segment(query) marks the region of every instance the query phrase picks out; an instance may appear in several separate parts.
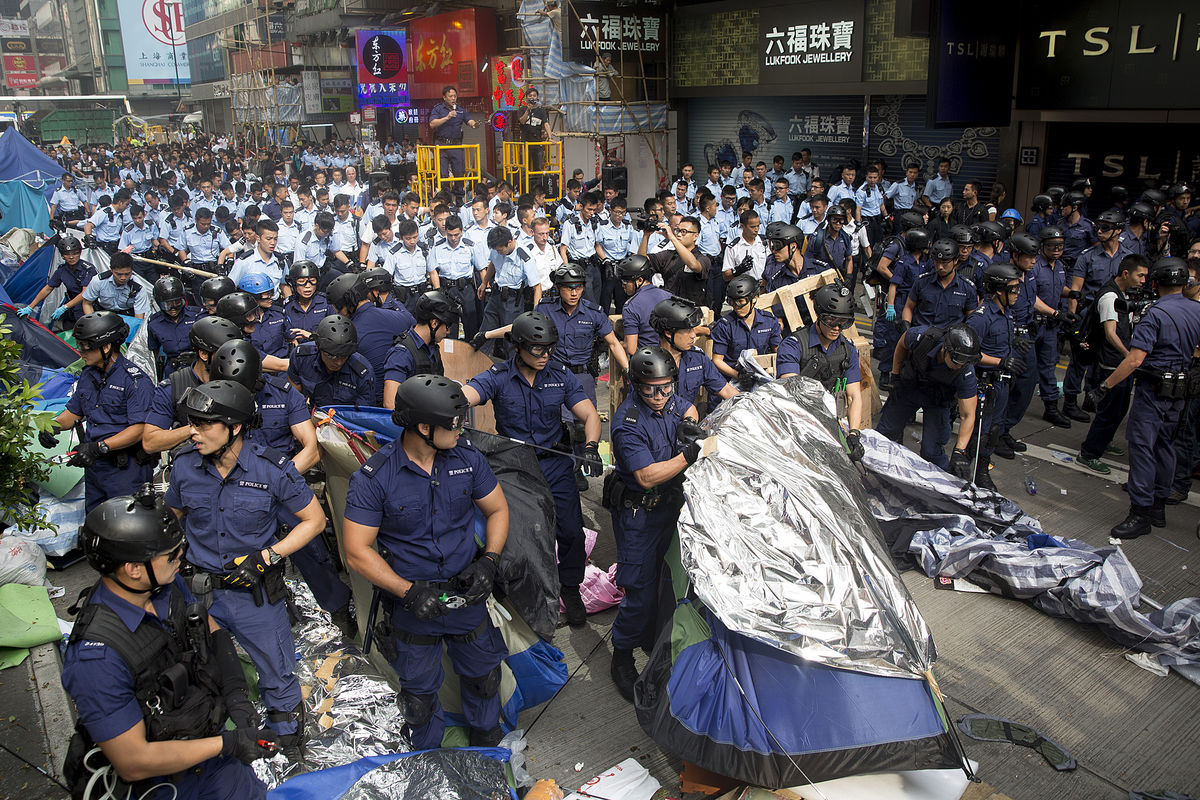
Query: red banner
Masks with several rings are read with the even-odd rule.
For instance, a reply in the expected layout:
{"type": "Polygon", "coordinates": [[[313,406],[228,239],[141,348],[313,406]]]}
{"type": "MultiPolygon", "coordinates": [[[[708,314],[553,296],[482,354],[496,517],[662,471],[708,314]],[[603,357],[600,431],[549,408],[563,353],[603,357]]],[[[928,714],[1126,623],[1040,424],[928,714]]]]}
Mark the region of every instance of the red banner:
{"type": "Polygon", "coordinates": [[[496,20],[494,10],[486,8],[470,8],[409,22],[409,92],[412,99],[440,99],[443,86],[455,86],[461,98],[487,96],[491,90],[490,77],[481,73],[483,62],[496,52],[496,20]]]}
{"type": "Polygon", "coordinates": [[[36,73],[7,73],[5,77],[8,88],[36,88],[38,79],[36,73]]]}

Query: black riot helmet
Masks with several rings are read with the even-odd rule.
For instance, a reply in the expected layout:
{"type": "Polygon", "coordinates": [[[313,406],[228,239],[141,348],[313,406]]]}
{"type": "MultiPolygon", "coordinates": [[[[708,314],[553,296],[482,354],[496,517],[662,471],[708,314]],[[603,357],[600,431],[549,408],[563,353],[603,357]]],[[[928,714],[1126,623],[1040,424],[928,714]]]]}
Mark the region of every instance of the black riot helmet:
{"type": "Polygon", "coordinates": [[[225,380],[237,382],[252,392],[255,392],[257,382],[261,374],[261,357],[252,343],[243,339],[226,342],[213,353],[208,366],[210,380],[225,380]]]}
{"type": "Polygon", "coordinates": [[[1090,178],[1086,177],[1074,180],[1071,186],[1071,190],[1083,193],[1085,189],[1091,187],[1092,183],[1090,178]]]}
{"type": "Polygon", "coordinates": [[[359,286],[363,292],[378,291],[386,293],[391,293],[394,284],[392,275],[390,271],[382,267],[365,270],[361,275],[359,282],[359,286]]]}
{"type": "Polygon", "coordinates": [[[653,274],[654,270],[648,259],[642,255],[634,254],[628,256],[619,263],[616,269],[617,277],[622,281],[634,281],[638,279],[649,279],[653,274]]]}
{"type": "Polygon", "coordinates": [[[209,315],[196,321],[189,334],[190,345],[193,350],[213,353],[227,342],[242,339],[243,335],[240,326],[236,325],[223,317],[209,315]]]}
{"type": "Polygon", "coordinates": [[[348,310],[352,315],[366,295],[366,290],[360,286],[361,281],[359,274],[347,273],[336,277],[330,282],[326,290],[326,296],[330,306],[340,313],[348,310]]]}
{"type": "Polygon", "coordinates": [[[1114,203],[1128,201],[1129,194],[1128,189],[1122,185],[1114,185],[1110,187],[1110,197],[1114,203]]]}
{"type": "Polygon", "coordinates": [[[1119,227],[1123,227],[1125,223],[1125,217],[1121,212],[1115,209],[1110,209],[1101,213],[1095,220],[1097,224],[1104,224],[1119,227]]]}
{"type": "Polygon", "coordinates": [[[646,346],[638,348],[628,359],[629,365],[628,369],[630,382],[635,384],[642,383],[654,379],[669,378],[674,379],[678,372],[678,366],[674,358],[662,348],[657,346],[646,346]]]}
{"type": "Polygon", "coordinates": [[[923,227],[925,223],[924,219],[924,215],[919,212],[911,210],[902,211],[899,217],[900,225],[902,231],[907,231],[916,228],[923,227]]]}
{"type": "Polygon", "coordinates": [[[784,223],[778,223],[777,227],[768,233],[768,244],[771,251],[781,250],[789,245],[799,245],[803,240],[804,236],[802,231],[796,226],[784,223]]]}
{"type": "MultiPolygon", "coordinates": [[[[149,563],[154,557],[184,547],[184,533],[176,517],[147,484],[134,495],[110,498],[92,509],[86,516],[80,534],[82,547],[90,565],[102,575],[110,575],[123,563],[140,563],[145,565],[153,590],[159,586],[149,563]]],[[[147,591],[131,589],[118,581],[121,587],[138,594],[147,591]]]]}
{"type": "Polygon", "coordinates": [[[839,281],[822,286],[813,293],[813,306],[818,317],[831,316],[846,318],[853,318],[854,312],[852,293],[848,287],[839,281]]]}
{"type": "Polygon", "coordinates": [[[978,243],[978,238],[975,233],[969,226],[961,224],[953,225],[949,230],[949,238],[958,245],[972,245],[978,243]]]}
{"type": "Polygon", "coordinates": [[[939,238],[934,242],[930,248],[930,257],[936,261],[952,261],[957,259],[958,255],[958,244],[952,240],[944,238],[939,238]]]}
{"type": "Polygon", "coordinates": [[[1065,240],[1065,233],[1060,227],[1052,225],[1042,228],[1038,235],[1039,242],[1044,245],[1049,242],[1055,240],[1065,240]]]}
{"type": "Polygon", "coordinates": [[[742,299],[755,297],[759,292],[759,281],[749,274],[742,274],[731,279],[728,284],[726,290],[726,296],[729,301],[733,301],[742,299]]]}
{"type": "Polygon", "coordinates": [[[949,327],[944,336],[942,347],[949,357],[954,363],[962,365],[979,363],[981,356],[981,346],[979,337],[975,330],[964,323],[959,323],[949,327]]]}
{"type": "Polygon", "coordinates": [[[980,243],[993,243],[999,241],[1004,241],[1008,236],[1008,231],[1001,223],[989,220],[979,223],[976,232],[979,238],[980,243]]]}
{"type": "Polygon", "coordinates": [[[1054,204],[1059,205],[1063,197],[1066,193],[1066,189],[1061,186],[1052,186],[1047,188],[1046,194],[1050,196],[1054,204]]]}
{"type": "Polygon", "coordinates": [[[1130,206],[1128,214],[1130,223],[1145,223],[1151,221],[1154,216],[1154,208],[1149,204],[1140,200],[1130,206]]]}
{"type": "Polygon", "coordinates": [[[909,254],[928,249],[930,244],[930,236],[928,231],[920,227],[907,230],[904,235],[904,245],[909,254]]]}
{"type": "Polygon", "coordinates": [[[1053,199],[1047,194],[1039,194],[1034,197],[1031,204],[1031,208],[1035,213],[1039,213],[1049,211],[1053,206],[1053,199]]]}
{"type": "MultiPolygon", "coordinates": [[[[435,374],[419,374],[410,377],[401,384],[397,390],[392,418],[397,425],[406,428],[413,428],[420,423],[455,430],[460,429],[470,405],[459,384],[452,380],[435,374]]],[[[424,440],[432,446],[432,433],[424,440]]]]}
{"type": "Polygon", "coordinates": [[[335,358],[347,358],[358,350],[358,337],[354,324],[350,318],[340,314],[330,314],[323,318],[316,328],[313,338],[319,351],[335,358]]]}
{"type": "Polygon", "coordinates": [[[456,328],[459,323],[462,313],[462,307],[457,299],[439,290],[432,290],[424,293],[417,299],[413,313],[418,323],[426,323],[436,319],[450,329],[456,328]]]}
{"type": "Polygon", "coordinates": [[[826,220],[832,220],[837,219],[843,222],[847,221],[847,215],[845,209],[839,204],[834,203],[830,205],[826,213],[826,220]]]}
{"type": "Polygon", "coordinates": [[[184,300],[184,285],[180,278],[174,275],[164,275],[157,280],[153,288],[153,299],[161,306],[166,306],[171,302],[184,300]]]}
{"type": "Polygon", "coordinates": [[[129,332],[129,327],[119,314],[111,311],[95,311],[80,318],[75,323],[72,331],[76,342],[87,342],[93,346],[98,347],[108,344],[119,345],[124,342],[129,332]]]}
{"type": "Polygon", "coordinates": [[[780,231],[787,223],[778,220],[768,223],[765,229],[765,237],[767,240],[780,238],[780,231]]]}
{"type": "Polygon", "coordinates": [[[985,293],[990,294],[1005,290],[1010,282],[1019,281],[1021,277],[1016,268],[1009,264],[998,263],[988,266],[983,272],[983,286],[985,293]]]}
{"type": "Polygon", "coordinates": [[[506,335],[506,339],[519,347],[523,345],[543,345],[552,346],[558,343],[559,334],[553,320],[544,313],[532,311],[520,314],[513,322],[510,330],[506,335]]]}
{"type": "Polygon", "coordinates": [[[1187,286],[1189,279],[1189,268],[1186,261],[1177,257],[1159,258],[1154,264],[1151,273],[1151,277],[1156,285],[1164,287],[1178,287],[1187,286]]]}
{"type": "Polygon", "coordinates": [[[218,276],[207,279],[201,284],[199,293],[202,302],[209,303],[216,303],[223,297],[237,291],[237,286],[228,276],[218,276]]]}
{"type": "Polygon", "coordinates": [[[1036,237],[1026,232],[1019,232],[1010,237],[1008,244],[1009,248],[1016,253],[1029,256],[1033,256],[1038,254],[1040,247],[1039,243],[1036,237]]]}
{"type": "Polygon", "coordinates": [[[246,317],[253,313],[258,313],[260,308],[257,298],[245,291],[237,291],[223,297],[218,301],[214,314],[230,321],[239,327],[249,324],[246,317]]]}
{"type": "Polygon", "coordinates": [[[556,268],[551,274],[552,283],[556,286],[576,286],[581,287],[585,285],[586,281],[586,276],[583,267],[575,263],[569,263],[556,268]]]}
{"type": "Polygon", "coordinates": [[[1086,197],[1082,192],[1076,191],[1070,191],[1063,196],[1060,202],[1060,206],[1069,206],[1073,208],[1077,208],[1086,203],[1086,197]]]}
{"type": "Polygon", "coordinates": [[[289,267],[287,279],[288,283],[294,287],[300,279],[307,278],[319,279],[320,276],[319,269],[312,261],[304,260],[295,262],[289,267]]]}
{"type": "Polygon", "coordinates": [[[693,328],[701,324],[702,316],[702,311],[694,302],[678,297],[672,296],[661,301],[655,305],[651,312],[649,320],[651,328],[661,336],[673,334],[675,331],[693,328]]]}
{"type": "Polygon", "coordinates": [[[1153,208],[1157,209],[1163,205],[1166,201],[1166,196],[1162,191],[1154,189],[1148,189],[1143,192],[1138,201],[1144,201],[1153,208]]]}
{"type": "Polygon", "coordinates": [[[63,235],[58,242],[56,246],[61,255],[65,255],[71,253],[82,253],[82,246],[80,242],[76,237],[68,235],[63,235]]]}
{"type": "Polygon", "coordinates": [[[1192,189],[1187,183],[1182,182],[1173,184],[1167,189],[1167,194],[1169,198],[1173,199],[1182,194],[1193,194],[1192,189]]]}
{"type": "Polygon", "coordinates": [[[188,419],[223,423],[229,426],[240,425],[244,426],[251,421],[255,412],[255,402],[250,390],[240,383],[229,380],[213,380],[187,390],[183,399],[188,419]]]}

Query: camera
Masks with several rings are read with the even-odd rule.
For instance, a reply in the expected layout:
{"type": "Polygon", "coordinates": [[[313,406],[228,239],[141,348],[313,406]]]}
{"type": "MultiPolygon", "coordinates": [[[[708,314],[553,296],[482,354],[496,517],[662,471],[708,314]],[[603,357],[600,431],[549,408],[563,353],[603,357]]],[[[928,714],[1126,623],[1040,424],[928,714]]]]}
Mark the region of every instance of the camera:
{"type": "Polygon", "coordinates": [[[657,231],[659,222],[646,216],[644,212],[637,213],[631,210],[629,213],[632,227],[636,230],[648,233],[657,231]]]}

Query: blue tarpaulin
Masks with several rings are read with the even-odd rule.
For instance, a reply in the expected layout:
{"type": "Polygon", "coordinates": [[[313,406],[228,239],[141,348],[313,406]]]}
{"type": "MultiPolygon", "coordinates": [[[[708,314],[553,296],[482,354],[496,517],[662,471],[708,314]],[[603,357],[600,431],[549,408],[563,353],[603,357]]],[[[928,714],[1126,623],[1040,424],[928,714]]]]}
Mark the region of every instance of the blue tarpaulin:
{"type": "Polygon", "coordinates": [[[14,129],[10,127],[0,135],[0,182],[21,181],[42,192],[48,202],[64,171],[63,167],[14,129]]]}
{"type": "Polygon", "coordinates": [[[23,228],[49,236],[52,232],[49,226],[49,208],[46,200],[39,190],[28,185],[24,181],[16,180],[6,182],[0,181],[0,235],[14,228],[23,228]]]}
{"type": "Polygon", "coordinates": [[[46,244],[31,254],[4,284],[4,288],[14,305],[22,306],[31,302],[46,283],[50,269],[54,261],[56,249],[53,245],[46,244]]]}

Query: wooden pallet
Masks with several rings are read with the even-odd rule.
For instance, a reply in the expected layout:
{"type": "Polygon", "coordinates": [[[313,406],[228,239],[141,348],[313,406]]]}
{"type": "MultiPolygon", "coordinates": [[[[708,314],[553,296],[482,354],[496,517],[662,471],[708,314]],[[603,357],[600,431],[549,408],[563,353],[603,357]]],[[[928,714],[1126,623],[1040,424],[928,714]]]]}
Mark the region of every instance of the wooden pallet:
{"type": "MultiPolygon", "coordinates": [[[[445,376],[460,383],[465,384],[474,377],[490,368],[494,362],[486,355],[476,350],[466,340],[444,339],[440,346],[445,376]]],[[[496,432],[494,411],[490,402],[472,409],[472,426],[480,430],[491,433],[496,432]]]]}
{"type": "Polygon", "coordinates": [[[795,283],[777,290],[758,295],[758,308],[769,309],[781,316],[781,322],[784,326],[785,332],[798,330],[816,319],[812,298],[813,291],[836,281],[837,275],[835,270],[829,269],[817,275],[806,277],[795,283]]]}

